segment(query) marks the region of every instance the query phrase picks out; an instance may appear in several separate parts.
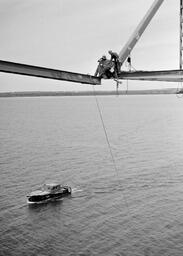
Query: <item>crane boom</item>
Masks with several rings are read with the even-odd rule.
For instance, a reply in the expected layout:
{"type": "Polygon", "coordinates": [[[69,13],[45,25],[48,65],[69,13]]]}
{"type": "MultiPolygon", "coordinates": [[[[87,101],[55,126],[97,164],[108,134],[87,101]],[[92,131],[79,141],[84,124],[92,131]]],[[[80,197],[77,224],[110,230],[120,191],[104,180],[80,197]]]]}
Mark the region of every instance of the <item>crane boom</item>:
{"type": "Polygon", "coordinates": [[[119,54],[119,59],[122,64],[123,64],[126,59],[130,54],[130,53],[136,44],[143,33],[157,11],[163,2],[165,0],[155,0],[150,8],[140,23],[125,45],[122,49],[119,54]]]}

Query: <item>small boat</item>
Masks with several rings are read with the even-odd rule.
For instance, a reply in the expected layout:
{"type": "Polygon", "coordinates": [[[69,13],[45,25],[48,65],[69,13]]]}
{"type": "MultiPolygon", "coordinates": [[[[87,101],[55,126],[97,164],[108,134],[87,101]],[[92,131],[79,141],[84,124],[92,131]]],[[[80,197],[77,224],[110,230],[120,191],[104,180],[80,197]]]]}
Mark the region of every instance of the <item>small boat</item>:
{"type": "Polygon", "coordinates": [[[56,200],[60,199],[65,196],[70,195],[72,191],[70,186],[64,186],[60,184],[54,183],[50,183],[52,184],[44,184],[41,190],[37,190],[30,193],[27,197],[27,203],[30,204],[38,204],[56,200]]]}

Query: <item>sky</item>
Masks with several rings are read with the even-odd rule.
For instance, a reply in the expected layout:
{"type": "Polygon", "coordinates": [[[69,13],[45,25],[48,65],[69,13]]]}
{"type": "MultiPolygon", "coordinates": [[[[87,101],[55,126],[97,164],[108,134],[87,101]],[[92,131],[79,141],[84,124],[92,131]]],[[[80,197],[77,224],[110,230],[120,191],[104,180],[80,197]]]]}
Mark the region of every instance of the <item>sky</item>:
{"type": "MultiPolygon", "coordinates": [[[[97,60],[104,54],[108,56],[108,50],[112,50],[119,53],[153,2],[153,0],[53,0],[0,0],[0,59],[2,60],[75,72],[90,74],[94,74],[97,66],[97,60]]],[[[180,0],[165,0],[135,47],[131,53],[133,67],[137,70],[156,70],[179,69],[179,8],[180,0]]],[[[0,92],[19,91],[43,91],[90,90],[93,88],[89,85],[83,85],[61,81],[0,73],[0,92]]],[[[158,88],[177,87],[177,83],[157,82],[145,82],[129,81],[129,89],[147,89],[158,88]]],[[[109,89],[114,89],[115,82],[111,81],[103,81],[101,86],[97,87],[98,90],[109,89]]],[[[124,81],[121,89],[126,88],[126,82],[124,81]]],[[[126,69],[125,64],[123,69],[126,69]]]]}

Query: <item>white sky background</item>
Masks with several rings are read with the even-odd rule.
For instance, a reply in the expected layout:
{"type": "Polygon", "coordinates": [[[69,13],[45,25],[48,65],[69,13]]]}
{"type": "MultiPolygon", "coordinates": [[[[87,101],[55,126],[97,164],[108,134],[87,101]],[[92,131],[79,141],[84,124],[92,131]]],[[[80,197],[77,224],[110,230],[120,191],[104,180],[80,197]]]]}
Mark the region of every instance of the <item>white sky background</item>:
{"type": "MultiPolygon", "coordinates": [[[[153,2],[153,0],[31,0],[27,1],[23,0],[0,0],[0,59],[3,60],[70,71],[82,73],[87,73],[94,74],[97,64],[97,60],[110,49],[119,52],[135,29],[153,2]]],[[[138,70],[148,70],[179,69],[179,8],[180,0],[165,0],[155,16],[132,52],[132,65],[138,70]]],[[[0,91],[40,91],[77,90],[92,90],[91,86],[59,81],[0,73],[0,91]]],[[[129,82],[129,89],[144,89],[173,87],[177,87],[177,83],[155,82],[129,82]]],[[[97,87],[99,90],[104,89],[114,89],[114,81],[103,81],[102,86],[97,87]]],[[[125,81],[122,85],[126,86],[125,81]]]]}

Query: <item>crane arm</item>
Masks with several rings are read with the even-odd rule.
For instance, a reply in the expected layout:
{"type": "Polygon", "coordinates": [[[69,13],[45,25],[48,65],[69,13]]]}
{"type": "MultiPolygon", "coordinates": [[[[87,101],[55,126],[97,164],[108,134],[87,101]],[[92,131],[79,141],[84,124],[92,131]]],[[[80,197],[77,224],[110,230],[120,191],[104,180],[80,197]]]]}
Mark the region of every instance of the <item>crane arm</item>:
{"type": "Polygon", "coordinates": [[[148,25],[159,8],[163,2],[165,0],[155,0],[150,8],[140,23],[125,45],[122,49],[119,54],[119,59],[122,64],[123,64],[126,59],[130,54],[130,53],[138,41],[148,25]]]}

